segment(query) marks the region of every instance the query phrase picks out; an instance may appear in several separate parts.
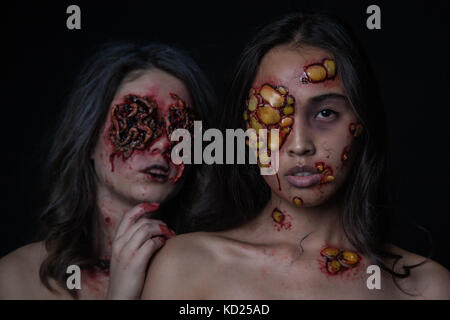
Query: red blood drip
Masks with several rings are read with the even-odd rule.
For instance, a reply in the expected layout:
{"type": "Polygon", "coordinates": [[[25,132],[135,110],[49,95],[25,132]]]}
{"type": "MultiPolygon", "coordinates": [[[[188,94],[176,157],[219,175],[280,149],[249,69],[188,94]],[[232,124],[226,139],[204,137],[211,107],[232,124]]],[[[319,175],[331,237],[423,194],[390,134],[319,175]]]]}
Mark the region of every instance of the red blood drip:
{"type": "Polygon", "coordinates": [[[276,173],[276,177],[278,182],[279,190],[280,191],[281,191],[281,187],[280,180],[278,174],[279,173],[276,173]]]}
{"type": "Polygon", "coordinates": [[[179,164],[181,165],[177,165],[177,173],[175,177],[170,178],[170,180],[172,183],[176,183],[181,177],[183,175],[184,169],[185,168],[184,163],[179,164]]]}
{"type": "Polygon", "coordinates": [[[115,153],[111,154],[109,159],[111,166],[111,172],[114,172],[114,158],[115,154],[113,154],[115,153]]]}

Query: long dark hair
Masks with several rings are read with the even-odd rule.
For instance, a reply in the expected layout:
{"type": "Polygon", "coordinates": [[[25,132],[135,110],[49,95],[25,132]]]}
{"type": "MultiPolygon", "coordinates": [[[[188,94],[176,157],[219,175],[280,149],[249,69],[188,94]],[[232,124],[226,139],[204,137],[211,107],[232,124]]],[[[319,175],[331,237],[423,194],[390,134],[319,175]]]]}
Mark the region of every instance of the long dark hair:
{"type": "MultiPolygon", "coordinates": [[[[42,225],[40,239],[45,241],[47,255],[40,268],[40,279],[47,288],[54,291],[48,281],[52,278],[65,289],[66,269],[68,265],[75,264],[88,269],[98,261],[99,246],[97,218],[98,214],[95,171],[90,157],[97,141],[111,103],[119,86],[126,76],[132,72],[156,68],[167,72],[182,81],[190,94],[193,107],[205,128],[211,126],[211,117],[215,114],[214,109],[215,98],[211,87],[204,74],[192,58],[179,49],[162,44],[110,43],[105,45],[86,63],[75,82],[73,90],[59,124],[50,153],[46,177],[50,183],[48,189],[49,199],[40,219],[42,225]]],[[[178,233],[185,231],[181,227],[185,225],[182,221],[191,206],[193,197],[200,187],[197,178],[202,172],[198,166],[191,166],[182,188],[174,198],[162,205],[160,218],[164,220],[178,233]]]]}
{"type": "MultiPolygon", "coordinates": [[[[391,268],[385,264],[383,258],[393,258],[396,262],[402,257],[389,252],[386,248],[389,232],[388,207],[388,197],[386,193],[387,139],[384,113],[377,87],[366,59],[351,33],[337,19],[324,14],[310,13],[293,13],[262,28],[246,47],[239,61],[226,96],[220,126],[222,130],[229,128],[243,128],[242,114],[245,109],[245,101],[255,78],[259,64],[266,53],[278,45],[287,44],[295,46],[309,45],[327,50],[333,54],[346,94],[355,113],[364,127],[364,134],[358,139],[355,146],[357,158],[342,193],[344,206],[341,219],[346,236],[356,249],[395,277],[399,278],[408,277],[410,269],[416,266],[404,266],[404,273],[394,272],[394,264],[391,268]]],[[[215,178],[209,189],[217,197],[206,195],[194,218],[198,229],[205,229],[215,231],[228,229],[246,222],[257,216],[270,199],[270,189],[261,176],[257,165],[217,165],[214,170],[215,178]],[[214,201],[214,205],[208,205],[208,201],[214,201]]]]}

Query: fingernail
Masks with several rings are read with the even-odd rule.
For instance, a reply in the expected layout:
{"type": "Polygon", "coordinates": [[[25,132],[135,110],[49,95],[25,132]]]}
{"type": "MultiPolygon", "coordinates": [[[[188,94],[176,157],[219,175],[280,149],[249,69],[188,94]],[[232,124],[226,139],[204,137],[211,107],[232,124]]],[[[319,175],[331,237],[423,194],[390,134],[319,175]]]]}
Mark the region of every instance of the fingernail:
{"type": "Polygon", "coordinates": [[[168,228],[167,226],[163,225],[159,225],[161,231],[165,236],[169,237],[169,238],[174,236],[176,235],[174,231],[168,228]]]}
{"type": "Polygon", "coordinates": [[[153,202],[149,203],[143,203],[141,204],[141,208],[146,211],[153,212],[151,211],[156,211],[159,207],[160,205],[161,204],[156,202],[153,202]]]}

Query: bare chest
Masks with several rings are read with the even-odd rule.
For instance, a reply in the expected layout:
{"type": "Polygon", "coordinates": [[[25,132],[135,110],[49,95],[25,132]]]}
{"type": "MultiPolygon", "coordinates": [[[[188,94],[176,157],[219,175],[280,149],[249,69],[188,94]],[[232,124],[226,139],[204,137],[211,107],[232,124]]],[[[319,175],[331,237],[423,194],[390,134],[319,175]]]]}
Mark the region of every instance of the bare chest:
{"type": "Polygon", "coordinates": [[[366,284],[370,275],[366,272],[368,264],[362,263],[355,267],[335,274],[327,272],[325,264],[321,257],[304,255],[296,257],[286,254],[274,254],[270,256],[264,256],[253,259],[240,259],[223,268],[221,273],[215,277],[211,284],[209,292],[212,299],[321,299],[386,299],[395,298],[390,278],[382,278],[384,285],[381,289],[371,288],[366,284]]]}

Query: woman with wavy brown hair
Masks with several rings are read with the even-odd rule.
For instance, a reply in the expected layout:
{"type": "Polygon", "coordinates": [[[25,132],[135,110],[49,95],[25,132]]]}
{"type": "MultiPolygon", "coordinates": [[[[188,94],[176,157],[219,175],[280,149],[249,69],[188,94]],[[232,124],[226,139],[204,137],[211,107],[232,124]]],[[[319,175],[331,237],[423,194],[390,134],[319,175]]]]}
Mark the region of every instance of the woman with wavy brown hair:
{"type": "Polygon", "coordinates": [[[99,299],[110,298],[133,299],[139,298],[149,260],[168,238],[185,231],[184,224],[196,195],[202,192],[201,166],[172,163],[170,155],[174,143],[169,139],[175,129],[192,130],[193,120],[203,120],[203,127],[210,127],[215,100],[211,87],[197,64],[181,50],[162,44],[141,45],[128,43],[107,44],[87,62],[75,83],[73,91],[60,122],[49,157],[49,201],[42,215],[42,229],[40,241],[20,248],[0,260],[0,298],[53,299],[79,298],[84,299],[99,299]],[[67,282],[73,264],[81,269],[81,289],[68,288],[67,282]]]}

